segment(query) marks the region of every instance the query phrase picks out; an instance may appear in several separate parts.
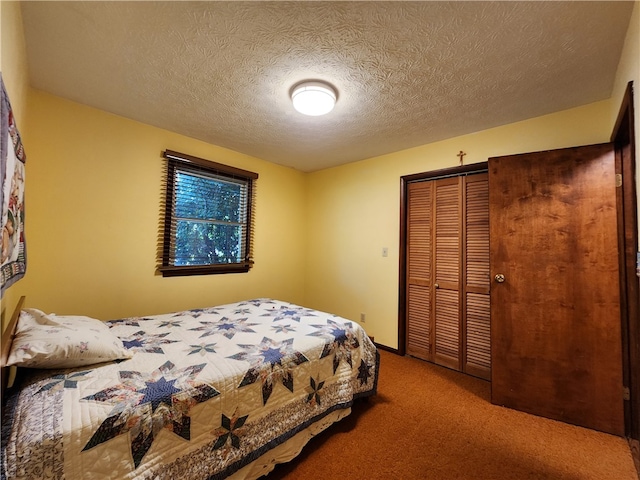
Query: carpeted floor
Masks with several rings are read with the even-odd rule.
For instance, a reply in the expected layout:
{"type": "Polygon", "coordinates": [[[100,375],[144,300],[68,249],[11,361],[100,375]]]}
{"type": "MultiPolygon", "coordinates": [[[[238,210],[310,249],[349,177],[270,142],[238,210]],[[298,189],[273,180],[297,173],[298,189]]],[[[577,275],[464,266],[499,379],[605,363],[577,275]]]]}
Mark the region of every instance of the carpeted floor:
{"type": "Polygon", "coordinates": [[[415,359],[381,351],[381,366],[377,396],[356,405],[351,415],[312,440],[292,463],[277,466],[268,479],[307,480],[320,479],[451,480],[455,479],[492,480],[548,479],[561,480],[638,480],[628,444],[625,439],[500,407],[490,404],[490,383],[415,359]]]}

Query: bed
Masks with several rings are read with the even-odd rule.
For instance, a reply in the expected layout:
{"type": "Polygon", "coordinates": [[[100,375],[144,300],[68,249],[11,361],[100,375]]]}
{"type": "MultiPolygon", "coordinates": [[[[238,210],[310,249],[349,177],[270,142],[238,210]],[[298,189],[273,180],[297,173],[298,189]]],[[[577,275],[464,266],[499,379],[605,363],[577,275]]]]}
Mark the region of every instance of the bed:
{"type": "Polygon", "coordinates": [[[380,354],[359,324],[331,314],[272,299],[256,299],[208,308],[102,322],[82,316],[62,316],[22,307],[22,299],[11,322],[2,341],[3,378],[9,364],[19,365],[16,383],[3,397],[2,446],[2,479],[195,479],[255,479],[270,472],[276,464],[293,459],[312,437],[349,414],[353,401],[376,394],[380,354]]]}

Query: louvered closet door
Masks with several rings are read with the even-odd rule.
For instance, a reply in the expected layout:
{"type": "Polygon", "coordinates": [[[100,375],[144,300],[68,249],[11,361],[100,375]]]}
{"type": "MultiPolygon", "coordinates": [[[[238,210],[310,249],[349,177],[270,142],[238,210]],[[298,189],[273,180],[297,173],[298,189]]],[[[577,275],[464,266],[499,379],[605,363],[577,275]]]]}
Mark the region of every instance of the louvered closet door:
{"type": "Polygon", "coordinates": [[[407,250],[408,254],[407,283],[407,331],[406,350],[407,354],[426,360],[431,360],[431,275],[432,253],[431,243],[432,227],[432,182],[419,182],[408,184],[408,215],[407,250]]]}
{"type": "Polygon", "coordinates": [[[410,355],[489,380],[491,369],[490,322],[489,233],[488,174],[475,173],[465,176],[419,181],[407,184],[407,247],[406,309],[407,315],[406,352],[410,355]]]}
{"type": "Polygon", "coordinates": [[[462,177],[435,180],[434,256],[435,276],[435,295],[433,313],[435,320],[434,357],[433,361],[438,364],[459,370],[461,370],[460,355],[461,344],[460,327],[460,295],[461,245],[461,192],[460,188],[462,177]]]}
{"type": "Polygon", "coordinates": [[[465,342],[463,349],[465,353],[464,364],[464,372],[486,379],[490,379],[491,358],[490,337],[490,307],[489,220],[489,204],[488,173],[467,176],[465,183],[465,220],[464,224],[465,232],[464,264],[465,271],[464,296],[464,327],[463,338],[465,342]]]}

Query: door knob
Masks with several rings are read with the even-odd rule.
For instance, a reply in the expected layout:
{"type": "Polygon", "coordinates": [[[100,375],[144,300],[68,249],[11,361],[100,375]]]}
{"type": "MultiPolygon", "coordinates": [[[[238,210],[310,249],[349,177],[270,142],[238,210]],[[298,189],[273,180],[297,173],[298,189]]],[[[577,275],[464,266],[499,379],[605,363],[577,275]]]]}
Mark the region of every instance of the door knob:
{"type": "Polygon", "coordinates": [[[439,284],[437,283],[435,283],[434,286],[437,290],[439,288],[439,284]]]}
{"type": "Polygon", "coordinates": [[[505,276],[502,274],[496,274],[494,278],[497,283],[501,283],[505,282],[505,276]]]}

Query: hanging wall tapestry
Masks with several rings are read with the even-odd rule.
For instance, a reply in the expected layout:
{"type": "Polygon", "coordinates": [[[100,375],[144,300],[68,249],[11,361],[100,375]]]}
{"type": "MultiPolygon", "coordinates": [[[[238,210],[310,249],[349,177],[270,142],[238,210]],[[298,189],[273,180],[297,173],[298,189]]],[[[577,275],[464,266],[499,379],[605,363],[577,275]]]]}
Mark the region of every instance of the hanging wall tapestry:
{"type": "Polygon", "coordinates": [[[24,276],[26,269],[26,249],[24,231],[24,202],[25,164],[26,158],[2,78],[0,74],[1,92],[0,110],[1,114],[0,143],[0,175],[1,185],[0,198],[2,207],[1,228],[1,245],[0,256],[1,284],[0,297],[4,294],[5,290],[24,276]]]}

